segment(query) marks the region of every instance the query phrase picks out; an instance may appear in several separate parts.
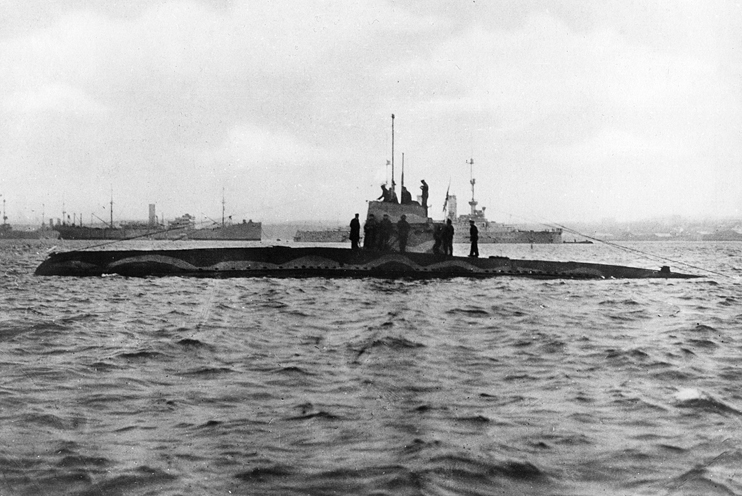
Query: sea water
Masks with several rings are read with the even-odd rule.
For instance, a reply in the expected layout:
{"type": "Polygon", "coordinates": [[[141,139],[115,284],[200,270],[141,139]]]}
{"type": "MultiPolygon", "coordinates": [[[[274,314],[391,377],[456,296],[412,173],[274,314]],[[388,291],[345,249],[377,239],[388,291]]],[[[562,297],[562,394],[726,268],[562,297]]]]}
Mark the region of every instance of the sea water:
{"type": "MultiPolygon", "coordinates": [[[[331,279],[59,278],[32,275],[53,245],[66,249],[85,245],[62,241],[2,241],[0,253],[0,495],[187,495],[191,494],[298,495],[449,495],[742,494],[742,243],[636,243],[629,252],[602,245],[481,245],[482,256],[592,261],[655,268],[663,265],[705,277],[691,280],[543,280],[515,278],[430,280],[331,279]]],[[[456,253],[465,254],[467,246],[456,245],[456,253]]]]}

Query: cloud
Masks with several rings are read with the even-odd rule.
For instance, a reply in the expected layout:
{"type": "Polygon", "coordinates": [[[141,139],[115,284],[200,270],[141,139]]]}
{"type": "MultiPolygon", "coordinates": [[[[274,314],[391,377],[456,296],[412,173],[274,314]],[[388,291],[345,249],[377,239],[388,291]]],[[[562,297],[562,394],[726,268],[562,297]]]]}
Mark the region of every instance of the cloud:
{"type": "Polygon", "coordinates": [[[592,135],[587,136],[583,141],[559,147],[552,147],[545,149],[544,154],[547,159],[572,166],[582,168],[586,165],[603,167],[607,164],[613,164],[618,163],[622,167],[630,166],[638,160],[644,163],[660,160],[663,162],[674,161],[684,157],[693,150],[693,144],[676,139],[674,140],[665,137],[641,136],[624,130],[613,128],[602,128],[592,135]]]}
{"type": "Polygon", "coordinates": [[[224,141],[217,150],[205,152],[204,158],[230,162],[240,168],[255,166],[265,167],[280,164],[290,164],[294,166],[327,159],[329,154],[319,147],[307,143],[297,137],[283,131],[274,131],[249,123],[241,123],[230,128],[224,141]]]}
{"type": "Polygon", "coordinates": [[[107,111],[107,107],[101,104],[81,90],[65,84],[51,84],[32,90],[15,92],[7,96],[3,101],[3,105],[9,112],[26,113],[42,113],[48,111],[60,113],[87,114],[94,115],[103,114],[107,111]]]}
{"type": "MultiPolygon", "coordinates": [[[[390,154],[389,114],[397,114],[397,165],[405,152],[407,177],[430,182],[432,197],[452,180],[452,193],[468,194],[468,159],[474,157],[480,203],[514,211],[539,207],[558,218],[562,213],[599,210],[584,198],[582,187],[602,187],[615,177],[671,178],[666,191],[695,191],[688,185],[703,183],[702,193],[725,197],[727,206],[742,195],[739,174],[742,91],[737,83],[740,70],[734,23],[707,13],[696,24],[684,19],[694,13],[685,8],[579,4],[568,2],[468,5],[453,10],[445,1],[425,8],[403,2],[298,2],[282,3],[175,1],[118,4],[60,3],[19,8],[3,22],[5,37],[0,39],[0,121],[0,160],[20,165],[9,176],[23,192],[23,177],[61,177],[51,192],[79,191],[80,203],[101,184],[119,184],[137,205],[168,191],[167,201],[187,205],[195,195],[217,197],[225,183],[257,185],[266,202],[289,204],[298,191],[330,191],[321,201],[334,200],[316,215],[375,197],[390,154]],[[567,203],[552,191],[557,182],[567,203]],[[560,174],[584,179],[562,182],[560,174]],[[130,177],[147,178],[146,188],[130,177]],[[80,177],[92,183],[83,191],[80,177]]],[[[648,211],[658,194],[622,181],[612,181],[612,190],[648,211]]],[[[602,201],[604,208],[625,208],[602,201]]],[[[721,16],[730,12],[712,7],[721,16]]]]}

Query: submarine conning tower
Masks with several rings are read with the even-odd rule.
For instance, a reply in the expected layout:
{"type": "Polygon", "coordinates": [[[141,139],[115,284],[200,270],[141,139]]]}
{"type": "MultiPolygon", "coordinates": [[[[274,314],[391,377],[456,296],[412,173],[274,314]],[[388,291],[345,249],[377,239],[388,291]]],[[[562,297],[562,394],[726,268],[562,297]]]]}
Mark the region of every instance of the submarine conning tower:
{"type": "Polygon", "coordinates": [[[375,201],[369,201],[368,206],[367,219],[372,213],[377,221],[381,221],[384,214],[388,215],[390,220],[394,223],[398,222],[403,214],[406,215],[407,222],[411,224],[427,224],[429,221],[425,214],[425,210],[421,205],[413,203],[411,204],[399,204],[391,202],[375,201]]]}

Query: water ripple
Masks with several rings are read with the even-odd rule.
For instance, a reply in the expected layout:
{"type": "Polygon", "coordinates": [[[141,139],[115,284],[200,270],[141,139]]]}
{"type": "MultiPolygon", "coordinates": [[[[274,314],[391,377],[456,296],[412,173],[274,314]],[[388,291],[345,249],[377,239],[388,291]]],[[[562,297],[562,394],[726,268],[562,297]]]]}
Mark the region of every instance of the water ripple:
{"type": "MultiPolygon", "coordinates": [[[[390,495],[405,494],[487,495],[492,494],[742,494],[740,435],[742,340],[738,265],[728,260],[742,258],[741,244],[657,244],[652,249],[730,274],[734,277],[691,281],[544,281],[502,277],[490,280],[262,279],[203,280],[184,278],[36,278],[31,271],[45,256],[46,245],[0,251],[0,284],[9,291],[0,304],[0,367],[2,494],[161,494],[250,494],[273,495],[326,494],[390,495]]],[[[534,247],[538,255],[559,259],[584,249],[590,260],[615,261],[615,256],[599,246],[534,247]]],[[[522,246],[485,247],[519,256],[522,246]]],[[[624,255],[626,263],[644,266],[646,262],[624,255]]]]}

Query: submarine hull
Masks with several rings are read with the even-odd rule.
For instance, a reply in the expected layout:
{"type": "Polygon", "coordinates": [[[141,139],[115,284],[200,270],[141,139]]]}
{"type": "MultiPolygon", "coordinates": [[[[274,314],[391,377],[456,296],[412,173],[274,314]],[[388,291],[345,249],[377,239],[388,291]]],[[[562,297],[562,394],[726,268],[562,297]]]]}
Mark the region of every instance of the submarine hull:
{"type": "Polygon", "coordinates": [[[308,247],[296,248],[275,246],[267,247],[183,249],[179,250],[134,250],[74,251],[54,253],[41,263],[34,273],[39,276],[67,276],[80,277],[114,275],[134,277],[161,277],[170,276],[224,278],[233,277],[306,277],[351,278],[367,277],[423,279],[460,277],[481,278],[512,276],[551,279],[670,278],[691,278],[699,276],[672,272],[666,267],[656,270],[615,265],[574,262],[511,259],[506,257],[477,258],[455,257],[425,253],[402,253],[353,250],[342,248],[308,247]]]}

